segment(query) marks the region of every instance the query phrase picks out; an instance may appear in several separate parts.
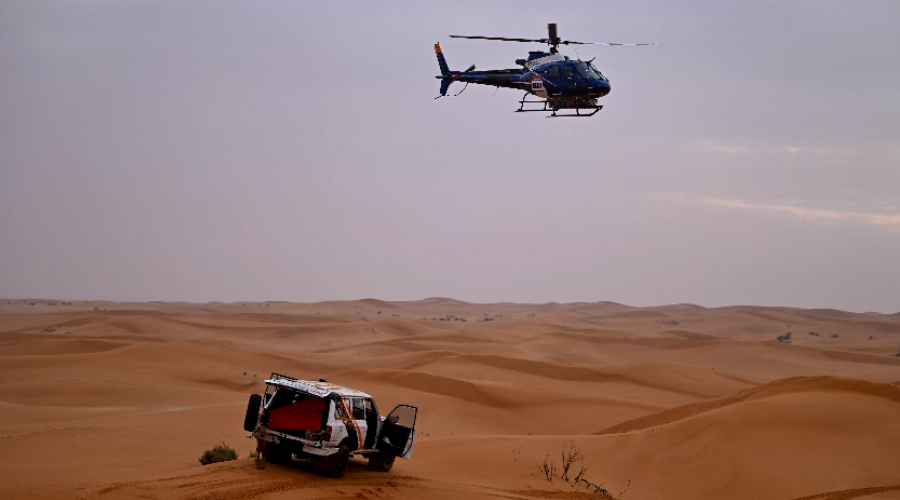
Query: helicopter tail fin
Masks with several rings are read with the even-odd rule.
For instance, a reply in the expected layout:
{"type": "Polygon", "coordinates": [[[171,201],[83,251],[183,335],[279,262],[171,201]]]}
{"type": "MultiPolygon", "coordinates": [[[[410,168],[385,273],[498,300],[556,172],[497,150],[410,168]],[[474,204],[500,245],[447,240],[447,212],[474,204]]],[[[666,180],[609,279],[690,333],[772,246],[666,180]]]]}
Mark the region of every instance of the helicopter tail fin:
{"type": "Polygon", "coordinates": [[[434,46],[438,62],[441,72],[442,76],[446,77],[450,72],[448,65],[440,47],[439,43],[435,43],[435,46],[434,46]]]}
{"type": "Polygon", "coordinates": [[[440,90],[439,96],[446,96],[449,87],[452,82],[451,73],[445,58],[441,50],[439,43],[435,43],[435,51],[441,73],[441,76],[436,77],[441,79],[440,90]]]}

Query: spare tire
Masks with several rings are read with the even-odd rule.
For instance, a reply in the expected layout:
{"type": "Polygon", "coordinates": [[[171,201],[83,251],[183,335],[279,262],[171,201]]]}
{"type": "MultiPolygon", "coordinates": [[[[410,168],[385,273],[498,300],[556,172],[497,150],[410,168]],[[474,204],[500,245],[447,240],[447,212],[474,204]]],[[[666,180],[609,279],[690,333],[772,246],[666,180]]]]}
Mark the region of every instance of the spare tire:
{"type": "Polygon", "coordinates": [[[243,427],[246,432],[251,432],[255,429],[259,416],[259,412],[262,400],[262,396],[258,394],[250,394],[243,427]]]}

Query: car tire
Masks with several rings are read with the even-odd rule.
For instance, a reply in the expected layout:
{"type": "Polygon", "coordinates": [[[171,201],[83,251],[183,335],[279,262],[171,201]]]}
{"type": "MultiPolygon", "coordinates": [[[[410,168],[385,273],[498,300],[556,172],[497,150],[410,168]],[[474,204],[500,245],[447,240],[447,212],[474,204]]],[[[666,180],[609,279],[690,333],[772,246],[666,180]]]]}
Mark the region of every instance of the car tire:
{"type": "Polygon", "coordinates": [[[247,409],[245,414],[244,427],[243,427],[245,431],[250,432],[254,431],[259,417],[259,411],[261,404],[262,396],[258,394],[252,394],[249,398],[247,409]]]}
{"type": "Polygon", "coordinates": [[[345,474],[350,456],[350,448],[345,444],[341,444],[338,451],[327,459],[326,465],[327,465],[326,473],[329,477],[336,478],[341,478],[345,474]]]}
{"type": "Polygon", "coordinates": [[[395,456],[382,453],[377,453],[369,456],[368,463],[368,469],[381,472],[389,472],[393,465],[396,457],[395,456]]]}

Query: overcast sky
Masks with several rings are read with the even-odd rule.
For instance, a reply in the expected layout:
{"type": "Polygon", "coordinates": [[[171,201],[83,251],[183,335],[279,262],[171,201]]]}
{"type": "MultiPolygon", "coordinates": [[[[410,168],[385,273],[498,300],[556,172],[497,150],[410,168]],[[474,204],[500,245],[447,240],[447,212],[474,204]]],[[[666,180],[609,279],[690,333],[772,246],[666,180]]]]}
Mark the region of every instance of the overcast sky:
{"type": "Polygon", "coordinates": [[[900,312],[900,1],[501,1],[304,2],[0,0],[0,298],[223,301],[381,298],[402,301],[441,295],[475,302],[617,301],[637,306],[689,302],[703,305],[756,304],[900,312]],[[548,22],[558,22],[561,37],[581,41],[658,42],[661,47],[566,46],[564,54],[594,61],[613,84],[602,111],[590,119],[548,119],[539,114],[515,114],[519,91],[470,85],[461,96],[435,100],[439,85],[432,44],[440,41],[451,68],[508,68],[540,45],[449,39],[449,33],[542,38],[548,22]]]}

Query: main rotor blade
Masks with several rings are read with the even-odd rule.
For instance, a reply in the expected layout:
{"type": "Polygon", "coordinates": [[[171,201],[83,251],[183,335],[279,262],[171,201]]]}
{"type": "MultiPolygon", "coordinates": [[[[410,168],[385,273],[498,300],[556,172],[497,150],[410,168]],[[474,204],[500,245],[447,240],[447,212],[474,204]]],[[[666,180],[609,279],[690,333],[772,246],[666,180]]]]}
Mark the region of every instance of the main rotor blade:
{"type": "Polygon", "coordinates": [[[659,46],[659,44],[651,43],[625,43],[603,42],[582,42],[574,41],[562,40],[558,43],[566,45],[572,44],[591,45],[619,46],[659,46]]]}
{"type": "Polygon", "coordinates": [[[516,38],[503,37],[485,36],[474,36],[452,35],[448,35],[452,38],[474,39],[493,40],[503,41],[526,42],[543,43],[547,43],[550,41],[547,39],[538,39],[516,38]]]}
{"type": "Polygon", "coordinates": [[[534,43],[543,43],[553,45],[559,44],[564,45],[574,44],[583,45],[627,46],[657,46],[660,44],[650,43],[626,43],[604,42],[583,42],[558,39],[557,32],[555,23],[548,24],[548,32],[552,38],[533,39],[529,38],[497,37],[498,36],[485,36],[477,35],[473,36],[461,35],[448,35],[452,38],[473,39],[534,43]]]}

